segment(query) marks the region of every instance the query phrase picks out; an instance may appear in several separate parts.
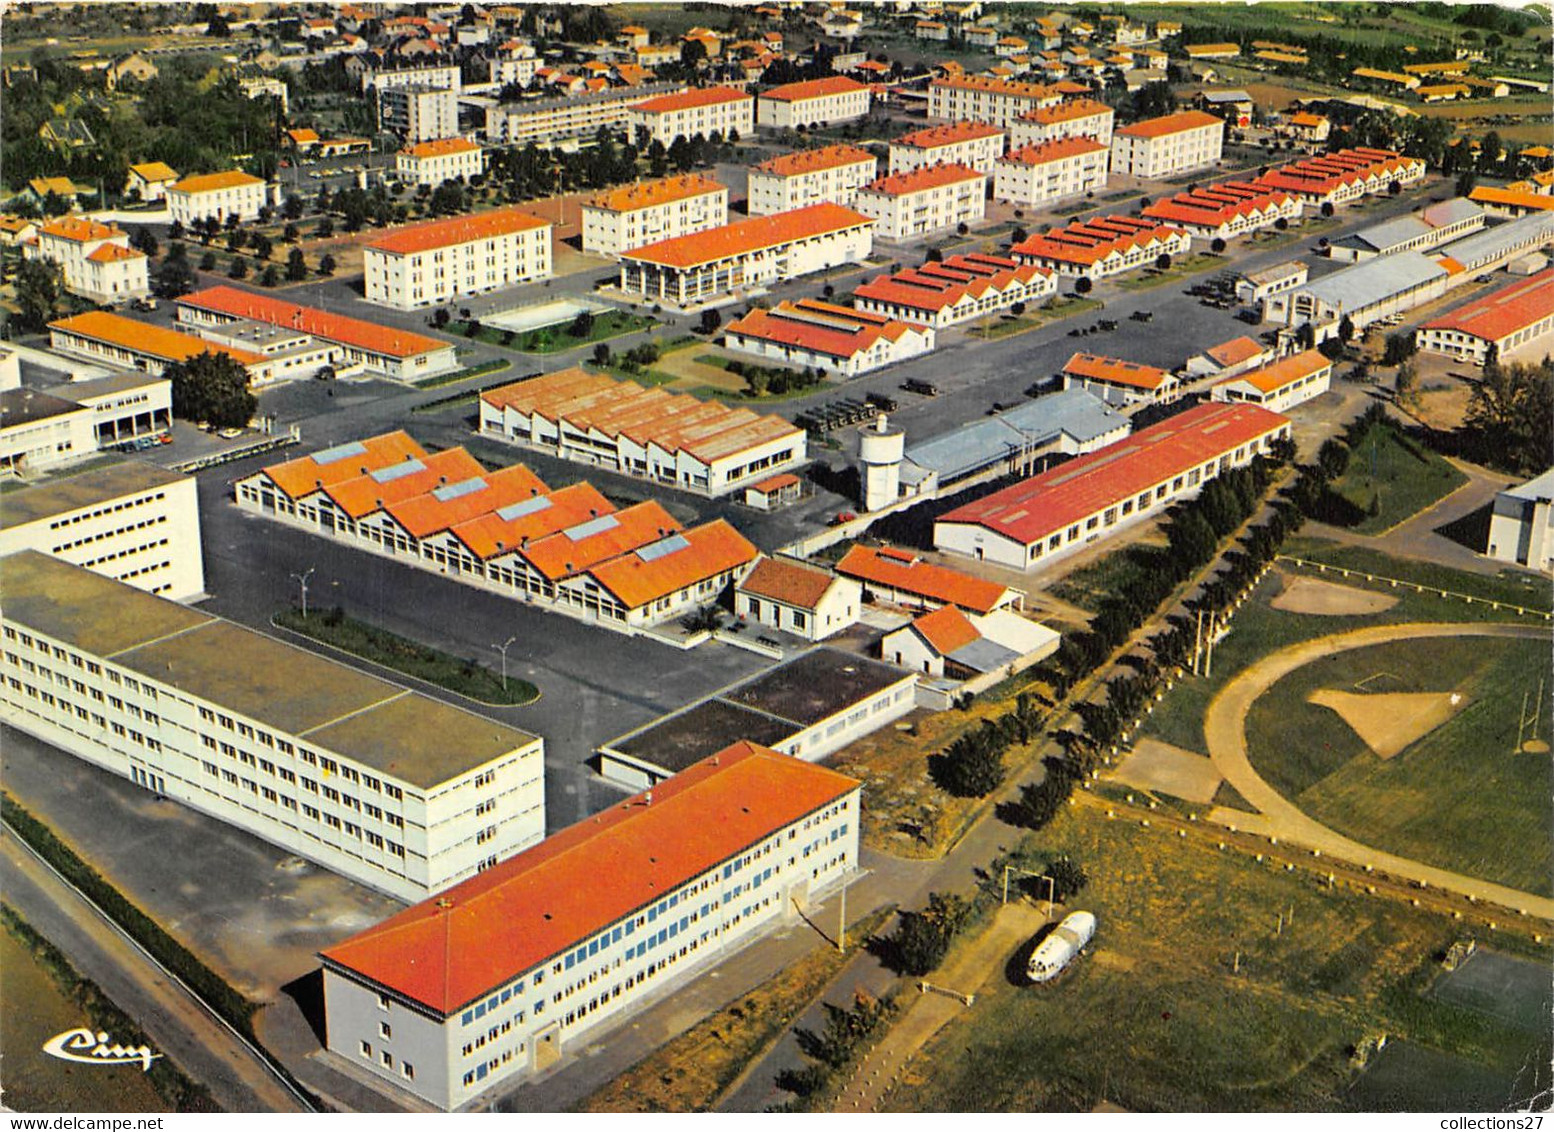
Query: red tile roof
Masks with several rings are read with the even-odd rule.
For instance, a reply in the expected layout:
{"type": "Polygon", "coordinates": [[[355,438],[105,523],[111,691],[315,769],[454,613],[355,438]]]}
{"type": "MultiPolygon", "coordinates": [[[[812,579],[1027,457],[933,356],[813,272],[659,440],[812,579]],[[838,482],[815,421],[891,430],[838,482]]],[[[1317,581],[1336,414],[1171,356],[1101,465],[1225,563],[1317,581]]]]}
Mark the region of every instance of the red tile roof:
{"type": "Polygon", "coordinates": [[[615,506],[590,484],[583,482],[558,489],[543,496],[545,505],[506,518],[494,511],[455,525],[451,530],[477,558],[485,560],[510,552],[525,550],[530,542],[615,511],[615,506]]]}
{"type": "Polygon", "coordinates": [[[1170,242],[1184,236],[1182,230],[1158,224],[1154,221],[1118,214],[1071,224],[1064,228],[1036,234],[1012,247],[1010,252],[1015,256],[1091,265],[1116,252],[1124,252],[1140,246],[1147,246],[1157,241],[1170,242]]]}
{"type": "Polygon", "coordinates": [[[294,501],[320,488],[355,478],[377,470],[400,464],[411,458],[426,459],[428,455],[406,432],[398,431],[314,453],[262,469],[263,474],[294,501]]]}
{"type": "Polygon", "coordinates": [[[1554,195],[1548,195],[1532,192],[1498,188],[1491,186],[1478,186],[1470,192],[1469,199],[1474,202],[1540,211],[1554,210],[1554,195]]]}
{"type": "Polygon", "coordinates": [[[406,226],[368,243],[365,248],[393,254],[412,254],[551,226],[551,222],[517,208],[505,208],[484,213],[450,218],[406,226]]]}
{"type": "Polygon", "coordinates": [[[456,137],[421,142],[407,147],[399,152],[417,159],[424,159],[482,150],[482,146],[468,139],[456,137]]]}
{"type": "Polygon", "coordinates": [[[783,301],[774,309],[754,308],[745,316],[728,325],[726,333],[756,338],[841,359],[849,359],[872,348],[882,338],[896,341],[909,332],[924,332],[926,328],[847,308],[810,300],[795,302],[783,301]]]}
{"type": "Polygon", "coordinates": [[[927,262],[919,267],[906,269],[889,276],[877,276],[854,289],[855,298],[935,313],[958,303],[968,296],[979,298],[991,290],[1004,291],[1013,284],[1028,285],[1036,279],[1051,274],[1043,268],[1019,264],[1013,260],[981,253],[973,253],[966,255],[954,255],[938,262],[927,262]]]}
{"type": "Polygon", "coordinates": [[[94,250],[86,258],[92,261],[102,263],[146,258],[143,252],[109,243],[105,243],[94,250]]]}
{"type": "Polygon", "coordinates": [[[743,592],[807,610],[815,609],[835,580],[831,574],[823,570],[789,561],[762,557],[738,587],[743,592]]]}
{"type": "Polygon", "coordinates": [[[766,494],[772,494],[801,482],[798,476],[792,473],[782,473],[749,486],[748,490],[752,490],[766,494]]]}
{"type": "Polygon", "coordinates": [[[1249,384],[1264,394],[1271,394],[1284,387],[1313,375],[1332,368],[1332,362],[1319,351],[1312,349],[1288,356],[1272,364],[1232,378],[1230,382],[1243,382],[1249,384]]]}
{"type": "Polygon", "coordinates": [[[981,633],[963,612],[955,605],[946,605],[915,619],[910,627],[942,657],[981,639],[981,633]]]}
{"type": "Polygon", "coordinates": [[[1250,404],[1210,403],[1191,408],[1131,436],[944,514],[937,522],[978,526],[1028,546],[1140,493],[1287,426],[1287,418],[1250,404]]]}
{"type": "Polygon", "coordinates": [[[545,494],[550,489],[524,465],[515,465],[436,488],[411,498],[386,504],[385,509],[413,539],[425,538],[483,514],[545,494]]]}
{"type": "Polygon", "coordinates": [[[791,176],[860,163],[876,161],[875,157],[866,150],[851,145],[840,144],[809,150],[803,150],[774,157],[753,166],[752,170],[783,176],[791,176]]]}
{"type": "Polygon", "coordinates": [[[986,138],[1002,137],[1004,132],[1001,128],[985,123],[970,121],[958,121],[911,132],[896,139],[892,144],[910,148],[931,149],[986,138]]]}
{"type": "MultiPolygon", "coordinates": [[[[386,468],[397,468],[401,474],[385,481],[366,473],[337,483],[326,484],[324,490],[337,507],[354,519],[360,519],[386,506],[420,495],[445,484],[462,482],[483,475],[485,468],[462,447],[435,452],[425,457],[410,457],[386,468]],[[419,469],[413,469],[412,460],[419,464],[419,469]]],[[[374,466],[372,472],[387,470],[374,466]]]]}
{"type": "Polygon", "coordinates": [[[852,209],[826,202],[788,211],[741,220],[716,228],[668,239],[622,253],[622,258],[642,260],[669,267],[688,268],[785,244],[873,224],[872,219],[852,209]]]}
{"type": "Polygon", "coordinates": [[[411,332],[295,304],[267,295],[255,294],[225,284],[180,297],[177,304],[199,310],[286,327],[344,346],[396,359],[406,359],[430,352],[453,349],[450,343],[411,332]]]}
{"type": "Polygon", "coordinates": [[[893,174],[882,177],[860,188],[859,192],[892,196],[900,196],[927,191],[943,186],[961,184],[973,181],[984,182],[987,175],[958,163],[937,163],[906,172],[893,174]]]}
{"type": "Polygon", "coordinates": [[[1067,100],[1055,106],[1034,108],[1022,115],[1022,119],[1042,124],[1051,124],[1097,116],[1112,116],[1114,112],[1111,107],[1094,99],[1081,97],[1067,100]]]}
{"type": "Polygon", "coordinates": [[[824,78],[781,85],[760,93],[759,98],[771,101],[792,102],[869,90],[866,85],[845,76],[829,76],[824,78]]]}
{"type": "Polygon", "coordinates": [[[38,228],[39,234],[75,242],[83,242],[121,237],[126,234],[124,230],[114,226],[103,224],[85,217],[65,216],[40,224],[38,228]]]}
{"type": "Polygon", "coordinates": [[[322,952],[323,961],[449,1015],[560,954],[759,842],[769,834],[837,801],[858,788],[858,782],[830,770],[742,741],[654,786],[651,795],[636,795],[561,831],[533,847],[322,952]]]}
{"type": "Polygon", "coordinates": [[[931,81],[930,87],[975,90],[999,94],[1044,100],[1059,98],[1059,92],[1053,87],[1041,84],[968,75],[939,78],[931,81]]]}
{"type": "Polygon", "coordinates": [[[681,530],[681,524],[656,501],[648,500],[618,511],[612,510],[581,518],[579,523],[534,541],[522,552],[523,558],[548,579],[556,581],[582,573],[593,566],[654,543],[681,530]],[[607,515],[610,521],[594,523],[593,519],[602,519],[607,515]]]}
{"type": "Polygon", "coordinates": [[[1116,134],[1121,136],[1147,138],[1157,138],[1190,130],[1212,126],[1223,127],[1224,123],[1222,119],[1201,111],[1189,110],[1145,120],[1117,129],[1116,134]]]}
{"type": "Polygon", "coordinates": [[[663,95],[632,104],[629,109],[636,112],[650,114],[668,113],[701,107],[726,104],[742,101],[750,102],[750,96],[743,92],[724,87],[694,88],[681,92],[663,95]]]}
{"type": "Polygon", "coordinates": [[[941,604],[952,604],[971,612],[987,614],[1005,602],[1009,591],[1002,585],[974,577],[953,569],[924,561],[912,553],[854,545],[836,566],[836,572],[867,584],[871,583],[941,604]]]}
{"type": "Polygon", "coordinates": [[[727,194],[726,187],[711,179],[698,174],[687,174],[653,181],[637,183],[601,192],[586,202],[586,206],[615,212],[626,212],[711,194],[727,194]]]}
{"type": "Polygon", "coordinates": [[[1107,152],[1108,148],[1095,139],[1087,136],[1068,136],[1030,145],[1012,151],[998,160],[1000,164],[1019,165],[1040,165],[1100,152],[1107,152]]]}
{"type": "Polygon", "coordinates": [[[247,367],[264,360],[261,354],[221,345],[164,327],[138,321],[106,311],[93,310],[49,323],[51,329],[127,349],[166,362],[182,362],[205,353],[228,355],[241,365],[247,367]]]}
{"type": "Polygon", "coordinates": [[[239,171],[228,171],[187,177],[168,187],[168,191],[189,194],[195,194],[251,185],[261,185],[266,183],[261,179],[239,171]]]}
{"type": "Polygon", "coordinates": [[[716,519],[703,525],[678,532],[674,542],[648,546],[601,563],[588,570],[589,576],[629,609],[635,609],[746,565],[755,560],[760,551],[724,520],[716,519]]]}
{"type": "Polygon", "coordinates": [[[1222,367],[1228,368],[1245,362],[1266,352],[1268,347],[1244,335],[1205,350],[1205,354],[1222,367]]]}
{"type": "Polygon", "coordinates": [[[1456,330],[1490,342],[1497,342],[1520,330],[1554,314],[1554,268],[1548,268],[1534,275],[1510,284],[1470,302],[1450,313],[1425,323],[1423,329],[1456,330]]]}
{"type": "Polygon", "coordinates": [[[1122,385],[1153,392],[1172,379],[1169,372],[1160,368],[1108,357],[1079,352],[1072,355],[1061,371],[1066,375],[1081,379],[1087,379],[1115,385],[1122,385]]]}

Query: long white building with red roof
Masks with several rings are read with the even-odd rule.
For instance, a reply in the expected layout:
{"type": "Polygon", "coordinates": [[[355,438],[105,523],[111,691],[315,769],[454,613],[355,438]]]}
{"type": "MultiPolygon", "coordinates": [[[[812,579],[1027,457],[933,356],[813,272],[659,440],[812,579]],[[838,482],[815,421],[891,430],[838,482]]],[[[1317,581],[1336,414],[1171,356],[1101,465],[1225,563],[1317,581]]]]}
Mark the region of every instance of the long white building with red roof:
{"type": "Polygon", "coordinates": [[[728,189],[721,184],[700,174],[687,174],[605,190],[582,204],[581,210],[582,249],[613,257],[629,249],[727,224],[728,189]]]}
{"type": "Polygon", "coordinates": [[[756,100],[756,122],[759,126],[776,129],[822,126],[866,116],[870,112],[872,92],[870,86],[845,76],[829,76],[822,78],[781,85],[762,92],[756,100]]]}
{"type": "Polygon", "coordinates": [[[960,75],[934,79],[929,84],[928,118],[977,121],[1000,127],[1009,127],[1013,122],[1032,110],[1059,105],[1062,100],[1062,92],[1053,87],[1040,84],[981,76],[960,75]]]}
{"type": "Polygon", "coordinates": [[[1056,293],[1058,280],[1052,272],[1003,257],[974,252],[954,255],[887,275],[879,275],[854,288],[853,303],[860,310],[937,329],[1007,310],[1015,305],[1040,303],[1056,293]]]}
{"type": "Polygon", "coordinates": [[[1006,135],[1003,129],[988,124],[969,121],[957,121],[911,132],[891,141],[889,153],[889,170],[891,174],[907,173],[924,167],[942,164],[958,164],[985,174],[992,173],[994,165],[1006,150],[1006,135]]]}
{"type": "Polygon", "coordinates": [[[1554,348],[1554,269],[1549,268],[1475,299],[1449,313],[1426,322],[1414,333],[1418,349],[1483,364],[1493,352],[1497,359],[1536,358],[1554,348]]]}
{"type": "Polygon", "coordinates": [[[855,146],[839,144],[808,150],[802,150],[768,159],[750,168],[747,183],[747,211],[753,216],[774,214],[825,202],[850,206],[859,188],[876,179],[878,160],[868,151],[855,146]]]}
{"type": "Polygon", "coordinates": [[[488,1090],[542,1072],[649,1001],[659,1000],[719,959],[800,915],[857,867],[861,784],[836,772],[743,740],[460,884],[322,952],[327,1048],[356,1066],[443,1109],[457,1109],[488,1090]]]}
{"type": "Polygon", "coordinates": [[[1115,215],[1092,219],[1034,235],[1011,247],[1011,256],[1021,263],[1034,265],[1067,277],[1086,277],[1097,280],[1153,264],[1162,255],[1174,256],[1187,253],[1191,245],[1190,235],[1182,229],[1126,215],[1115,215]]]}
{"type": "Polygon", "coordinates": [[[935,331],[931,327],[818,300],[783,301],[771,309],[757,307],[725,328],[723,342],[728,348],[757,357],[763,361],[791,368],[811,368],[845,377],[853,377],[927,352],[935,348],[935,331]]]}
{"type": "Polygon", "coordinates": [[[746,93],[725,87],[709,87],[664,94],[632,104],[627,113],[627,123],[634,137],[645,137],[650,141],[658,141],[667,148],[679,137],[689,139],[699,135],[708,140],[715,133],[726,140],[732,132],[741,136],[750,134],[754,127],[754,99],[746,93]]]}
{"type": "Polygon", "coordinates": [[[1427,165],[1420,159],[1401,155],[1392,151],[1360,147],[1313,156],[1272,169],[1258,177],[1253,183],[1266,188],[1299,195],[1311,206],[1348,203],[1366,196],[1389,192],[1393,182],[1405,187],[1423,179],[1427,165]]]}
{"type": "Polygon", "coordinates": [[[1143,179],[1156,179],[1212,164],[1221,158],[1225,127],[1224,120],[1201,111],[1189,110],[1142,121],[1115,130],[1111,144],[1111,173],[1118,175],[1129,175],[1143,179]]]}
{"type": "Polygon", "coordinates": [[[1304,200],[1299,194],[1267,187],[1257,182],[1219,182],[1153,202],[1142,211],[1144,217],[1185,230],[1195,238],[1206,240],[1229,239],[1275,225],[1281,220],[1289,222],[1300,218],[1304,210],[1304,200]]]}
{"type": "Polygon", "coordinates": [[[549,277],[552,272],[552,224],[523,210],[509,207],[482,213],[410,225],[381,236],[364,246],[365,300],[405,311],[549,277]]]}
{"type": "Polygon", "coordinates": [[[1109,155],[1108,148],[1093,137],[1071,136],[1033,144],[1012,151],[998,160],[994,169],[993,192],[995,199],[1023,206],[1035,207],[1089,192],[1106,186],[1109,155]]]}
{"type": "Polygon", "coordinates": [[[861,213],[875,220],[874,234],[877,238],[900,240],[919,237],[980,222],[985,216],[988,175],[959,164],[924,166],[909,172],[887,175],[861,188],[854,199],[854,207],[861,213]]]}
{"type": "Polygon", "coordinates": [[[1080,547],[1105,538],[1180,499],[1195,495],[1208,480],[1269,452],[1274,441],[1291,433],[1288,419],[1255,405],[1211,403],[1194,407],[1109,445],[941,515],[934,525],[934,545],[939,550],[1022,570],[1033,570],[1080,547]]]}
{"type": "Polygon", "coordinates": [[[480,434],[523,445],[563,458],[707,495],[722,495],[804,462],[807,457],[806,432],[784,419],[591,373],[576,367],[490,390],[481,395],[480,434]]]}
{"type": "Polygon", "coordinates": [[[687,529],[654,500],[619,509],[588,483],[553,490],[522,464],[488,472],[461,447],[429,454],[402,432],[339,446],[264,469],[238,481],[234,493],[239,507],[324,537],[535,605],[617,629],[644,629],[719,598],[757,559],[757,550],[722,519],[687,529]]]}

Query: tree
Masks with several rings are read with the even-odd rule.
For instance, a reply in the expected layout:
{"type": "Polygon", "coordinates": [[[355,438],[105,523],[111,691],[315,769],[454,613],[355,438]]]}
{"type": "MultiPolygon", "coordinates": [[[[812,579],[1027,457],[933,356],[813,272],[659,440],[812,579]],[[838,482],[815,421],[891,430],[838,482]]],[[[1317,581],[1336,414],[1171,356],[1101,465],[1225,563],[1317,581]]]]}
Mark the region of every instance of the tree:
{"type": "Polygon", "coordinates": [[[298,227],[295,223],[287,223],[283,229],[282,240],[286,243],[294,243],[298,242],[300,235],[298,227]]]}
{"type": "Polygon", "coordinates": [[[215,428],[238,428],[246,426],[253,416],[258,402],[249,389],[247,373],[239,362],[229,354],[205,352],[183,361],[170,364],[162,375],[170,380],[174,415],[184,420],[209,422],[215,428]]]}
{"type": "Polygon", "coordinates": [[[1352,317],[1346,313],[1341,318],[1338,325],[1338,337],[1341,342],[1346,343],[1352,341],[1355,335],[1355,327],[1352,317]]]}
{"type": "Polygon", "coordinates": [[[1535,471],[1548,465],[1548,453],[1554,450],[1554,374],[1554,363],[1547,358],[1541,363],[1486,364],[1482,380],[1473,388],[1467,409],[1465,429],[1469,450],[1484,462],[1521,473],[1535,471]]]}
{"type": "Polygon", "coordinates": [[[1317,465],[1327,479],[1332,480],[1342,475],[1349,463],[1350,453],[1348,446],[1337,440],[1330,438],[1323,443],[1317,454],[1317,465]]]}
{"type": "Polygon", "coordinates": [[[331,276],[337,267],[335,258],[330,254],[326,253],[320,258],[318,266],[318,275],[326,277],[331,276]]]}
{"type": "Polygon", "coordinates": [[[1216,254],[1220,254],[1224,252],[1226,248],[1226,241],[1222,238],[1216,237],[1211,242],[1211,251],[1216,254]]]}
{"type": "Polygon", "coordinates": [[[45,259],[25,259],[17,268],[14,285],[18,310],[17,324],[27,331],[42,331],[56,316],[64,291],[62,270],[58,264],[45,259]]]}
{"type": "Polygon", "coordinates": [[[330,239],[334,234],[334,228],[332,218],[326,217],[321,220],[316,229],[314,234],[317,239],[330,239]]]}
{"type": "Polygon", "coordinates": [[[1396,366],[1401,364],[1416,352],[1417,346],[1412,333],[1405,331],[1388,335],[1384,346],[1383,365],[1396,366]]]}
{"type": "Polygon", "coordinates": [[[280,280],[280,275],[276,265],[272,263],[266,265],[258,280],[259,284],[264,287],[269,288],[276,286],[280,280]]]}
{"type": "Polygon", "coordinates": [[[1172,263],[1172,259],[1170,255],[1166,253],[1162,253],[1155,259],[1155,266],[1157,270],[1164,271],[1169,269],[1172,263]]]}
{"type": "Polygon", "coordinates": [[[299,282],[307,279],[307,267],[304,254],[300,248],[292,248],[288,256],[286,270],[286,278],[288,282],[299,282]]]}
{"type": "Polygon", "coordinates": [[[229,269],[229,277],[235,280],[240,280],[246,277],[249,272],[249,264],[246,258],[242,257],[235,257],[229,269]]]}
{"type": "MultiPolygon", "coordinates": [[[[173,244],[168,254],[155,271],[152,281],[153,290],[159,297],[173,299],[194,291],[198,281],[183,250],[184,244],[173,244]]],[[[202,261],[209,259],[211,268],[215,267],[215,254],[207,250],[202,261]]]]}
{"type": "Polygon", "coordinates": [[[722,317],[716,309],[708,308],[701,312],[699,323],[699,329],[702,334],[710,336],[718,330],[722,323],[722,317]]]}
{"type": "Polygon", "coordinates": [[[595,345],[592,355],[593,364],[603,367],[610,364],[612,354],[609,344],[602,342],[595,345]]]}
{"type": "Polygon", "coordinates": [[[273,250],[273,242],[265,233],[259,232],[254,235],[252,241],[255,256],[262,260],[268,260],[273,250]]]}
{"type": "MultiPolygon", "coordinates": [[[[1055,901],[1063,902],[1083,889],[1088,882],[1088,877],[1082,865],[1067,856],[1063,855],[1049,860],[1043,875],[1052,881],[1051,888],[1052,897],[1055,901]]],[[[1038,890],[1049,886],[1039,885],[1038,890]]]]}
{"type": "Polygon", "coordinates": [[[916,977],[930,973],[942,962],[954,937],[965,925],[972,911],[970,903],[960,896],[953,894],[930,893],[927,908],[920,911],[902,912],[899,917],[899,925],[890,942],[896,964],[902,973],[916,977]]]}
{"type": "Polygon", "coordinates": [[[1093,289],[1093,282],[1089,276],[1081,276],[1076,281],[1074,287],[1075,292],[1080,295],[1085,295],[1090,293],[1093,289]]]}
{"type": "Polygon", "coordinates": [[[159,245],[155,235],[148,226],[137,226],[132,229],[130,236],[130,246],[148,256],[154,257],[158,254],[159,245]]]}
{"type": "Polygon", "coordinates": [[[594,332],[595,318],[592,312],[585,309],[578,313],[569,328],[568,333],[571,337],[579,339],[586,339],[594,332]]]}
{"type": "Polygon", "coordinates": [[[207,249],[203,254],[199,264],[200,270],[208,272],[212,271],[216,268],[218,261],[215,252],[207,249]]]}
{"type": "Polygon", "coordinates": [[[1395,399],[1400,406],[1408,407],[1414,404],[1417,399],[1418,393],[1417,373],[1411,361],[1405,361],[1397,370],[1394,387],[1395,399]]]}

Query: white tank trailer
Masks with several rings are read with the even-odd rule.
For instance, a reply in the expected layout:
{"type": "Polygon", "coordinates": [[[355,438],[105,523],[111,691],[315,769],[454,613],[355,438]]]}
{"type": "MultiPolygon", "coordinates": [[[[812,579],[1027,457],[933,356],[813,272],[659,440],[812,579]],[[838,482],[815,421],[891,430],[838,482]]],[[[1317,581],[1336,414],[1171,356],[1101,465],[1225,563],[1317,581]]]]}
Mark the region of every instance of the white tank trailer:
{"type": "Polygon", "coordinates": [[[1094,915],[1086,911],[1077,911],[1070,914],[1035,948],[1027,965],[1027,975],[1032,983],[1046,982],[1056,977],[1093,937],[1097,922],[1094,915]]]}

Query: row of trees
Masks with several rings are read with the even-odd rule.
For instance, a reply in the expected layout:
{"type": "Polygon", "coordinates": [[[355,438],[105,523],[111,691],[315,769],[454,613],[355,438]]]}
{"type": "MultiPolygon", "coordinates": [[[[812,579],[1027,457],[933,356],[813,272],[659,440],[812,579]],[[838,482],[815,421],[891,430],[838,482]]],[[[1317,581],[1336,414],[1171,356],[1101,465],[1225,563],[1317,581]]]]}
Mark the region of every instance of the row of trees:
{"type": "Polygon", "coordinates": [[[959,797],[984,797],[998,787],[1005,778],[1004,754],[1012,747],[1028,745],[1038,737],[1046,717],[1039,702],[1029,691],[1018,695],[1013,709],[995,718],[982,720],[979,726],[961,733],[944,750],[928,757],[928,769],[931,779],[946,792],[959,797]]]}
{"type": "Polygon", "coordinates": [[[823,1002],[824,1024],[819,1032],[804,1028],[795,1029],[795,1039],[800,1051],[814,1063],[798,1070],[784,1070],[775,1078],[778,1087],[802,1097],[809,1097],[821,1092],[851,1063],[866,1040],[896,1012],[896,1005],[891,997],[877,998],[860,989],[855,991],[852,1006],[842,1007],[823,1002]]]}

